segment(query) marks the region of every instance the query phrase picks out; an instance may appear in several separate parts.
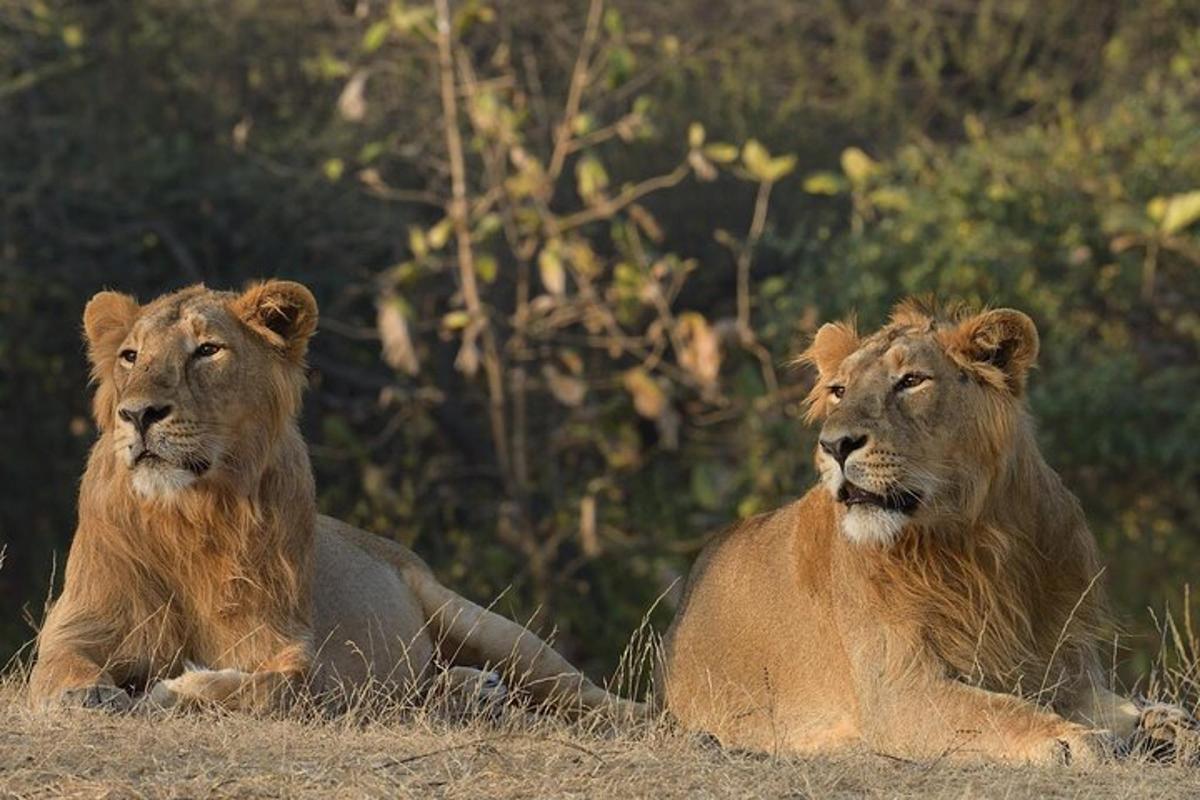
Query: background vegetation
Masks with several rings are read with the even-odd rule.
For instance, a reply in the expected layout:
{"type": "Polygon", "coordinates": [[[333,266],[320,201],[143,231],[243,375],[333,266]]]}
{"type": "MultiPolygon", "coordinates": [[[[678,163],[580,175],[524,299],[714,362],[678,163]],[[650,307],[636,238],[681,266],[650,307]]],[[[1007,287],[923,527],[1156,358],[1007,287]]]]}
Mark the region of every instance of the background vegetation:
{"type": "Polygon", "coordinates": [[[870,328],[896,299],[918,291],[1027,310],[1039,324],[1045,348],[1031,392],[1046,455],[1080,497],[1106,555],[1131,676],[1147,669],[1161,646],[1149,608],[1180,610],[1200,556],[1200,1],[737,1],[459,0],[438,33],[438,5],[378,0],[0,0],[0,548],[0,650],[25,642],[73,531],[76,481],[94,435],[77,321],[90,294],[107,286],[148,298],[199,280],[218,288],[273,274],[307,282],[323,305],[305,417],[324,511],[413,545],[450,584],[521,619],[554,620],[562,648],[596,674],[611,671],[631,630],[661,594],[656,623],[670,619],[673,586],[711,529],[800,495],[812,482],[813,433],[799,419],[809,377],[785,366],[820,322],[854,310],[870,328]]]}

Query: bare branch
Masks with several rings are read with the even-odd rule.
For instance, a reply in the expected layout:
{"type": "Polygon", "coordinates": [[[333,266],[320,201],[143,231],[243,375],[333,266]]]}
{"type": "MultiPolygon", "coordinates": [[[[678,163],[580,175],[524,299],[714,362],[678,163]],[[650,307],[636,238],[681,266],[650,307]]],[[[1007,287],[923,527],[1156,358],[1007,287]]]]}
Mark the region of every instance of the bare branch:
{"type": "Polygon", "coordinates": [[[561,173],[569,148],[574,120],[578,114],[583,92],[587,84],[589,70],[588,63],[598,34],[603,8],[603,0],[591,0],[584,35],[573,69],[563,116],[556,131],[554,147],[547,172],[549,180],[553,183],[561,173]]]}
{"type": "Polygon", "coordinates": [[[452,53],[451,22],[448,0],[436,0],[438,66],[444,131],[451,175],[451,200],[446,210],[454,228],[462,293],[471,321],[464,333],[464,347],[471,345],[477,335],[482,342],[484,366],[488,384],[491,431],[498,461],[510,494],[513,487],[505,414],[505,400],[501,363],[493,329],[481,303],[477,284],[473,249],[471,245],[463,145],[459,128],[456,83],[452,53]]]}
{"type": "Polygon", "coordinates": [[[657,176],[625,188],[615,197],[588,208],[553,221],[554,233],[559,234],[592,222],[610,217],[648,194],[678,185],[689,173],[691,168],[686,164],[680,164],[672,172],[657,176]]]}

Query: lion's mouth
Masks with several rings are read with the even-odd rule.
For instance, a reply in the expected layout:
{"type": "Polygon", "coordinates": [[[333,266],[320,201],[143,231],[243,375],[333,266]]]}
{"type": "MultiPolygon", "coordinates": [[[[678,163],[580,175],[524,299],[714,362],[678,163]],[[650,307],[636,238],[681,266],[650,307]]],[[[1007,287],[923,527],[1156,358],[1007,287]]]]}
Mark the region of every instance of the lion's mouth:
{"type": "Polygon", "coordinates": [[[902,489],[882,494],[873,493],[847,481],[838,489],[837,500],[849,508],[858,505],[865,505],[874,506],[885,510],[911,514],[916,510],[921,501],[921,495],[914,491],[902,489]]]}
{"type": "MultiPolygon", "coordinates": [[[[198,477],[203,475],[213,466],[210,460],[200,456],[189,455],[182,458],[179,466],[198,477]]],[[[162,456],[147,448],[138,453],[133,460],[133,467],[145,465],[155,467],[165,465],[172,466],[172,462],[162,456]]]]}
{"type": "Polygon", "coordinates": [[[136,455],[133,460],[133,466],[138,466],[143,464],[154,465],[165,463],[165,459],[148,449],[144,449],[136,455]]]}

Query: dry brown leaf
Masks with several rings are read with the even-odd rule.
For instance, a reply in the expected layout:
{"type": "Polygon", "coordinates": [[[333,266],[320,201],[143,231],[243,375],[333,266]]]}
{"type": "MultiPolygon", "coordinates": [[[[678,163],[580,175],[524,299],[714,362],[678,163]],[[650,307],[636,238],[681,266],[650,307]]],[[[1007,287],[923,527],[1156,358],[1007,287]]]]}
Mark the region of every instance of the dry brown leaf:
{"type": "Polygon", "coordinates": [[[455,368],[467,377],[472,377],[477,373],[480,363],[480,353],[473,337],[465,337],[455,361],[455,368]]]}
{"type": "Polygon", "coordinates": [[[569,407],[578,407],[586,397],[587,387],[583,380],[563,373],[550,364],[543,364],[542,369],[542,374],[552,395],[561,403],[569,407]]]}
{"type": "Polygon", "coordinates": [[[392,368],[401,370],[410,375],[415,375],[419,370],[419,361],[413,345],[403,307],[403,301],[396,297],[388,297],[381,300],[377,309],[377,327],[381,339],[383,360],[392,368]]]}
{"type": "Polygon", "coordinates": [[[601,548],[597,533],[596,518],[596,497],[589,493],[582,498],[580,508],[580,527],[579,531],[581,548],[585,556],[593,558],[600,554],[601,548]]]}
{"type": "Polygon", "coordinates": [[[694,312],[686,312],[679,315],[676,324],[676,336],[680,342],[681,352],[677,353],[680,365],[704,385],[710,385],[716,381],[720,368],[720,350],[718,337],[707,321],[701,314],[694,312]]]}
{"type": "Polygon", "coordinates": [[[653,377],[640,367],[635,367],[625,372],[623,378],[624,386],[631,396],[637,413],[647,419],[656,420],[661,416],[667,405],[667,397],[661,386],[655,381],[653,377]]]}
{"type": "Polygon", "coordinates": [[[369,74],[364,70],[357,70],[349,79],[339,96],[337,103],[338,111],[344,119],[354,122],[360,121],[365,117],[367,106],[365,99],[365,84],[369,74]]]}

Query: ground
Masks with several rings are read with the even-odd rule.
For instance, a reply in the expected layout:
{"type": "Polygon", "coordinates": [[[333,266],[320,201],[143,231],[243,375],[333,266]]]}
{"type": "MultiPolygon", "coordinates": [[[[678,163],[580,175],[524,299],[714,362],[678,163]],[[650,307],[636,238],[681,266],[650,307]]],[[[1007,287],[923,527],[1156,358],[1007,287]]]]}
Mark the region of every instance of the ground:
{"type": "Polygon", "coordinates": [[[209,713],[156,717],[120,717],[98,712],[32,713],[21,703],[20,686],[11,681],[0,689],[0,797],[417,797],[422,798],[641,797],[663,798],[734,797],[811,798],[872,797],[966,798],[1093,797],[1200,798],[1200,769],[1139,763],[1112,764],[1088,770],[1076,768],[1039,769],[992,766],[961,767],[943,763],[910,763],[867,753],[822,759],[774,758],[730,752],[659,723],[633,731],[616,732],[611,726],[517,719],[455,723],[416,713],[371,722],[358,717],[327,719],[264,719],[209,713]]]}

